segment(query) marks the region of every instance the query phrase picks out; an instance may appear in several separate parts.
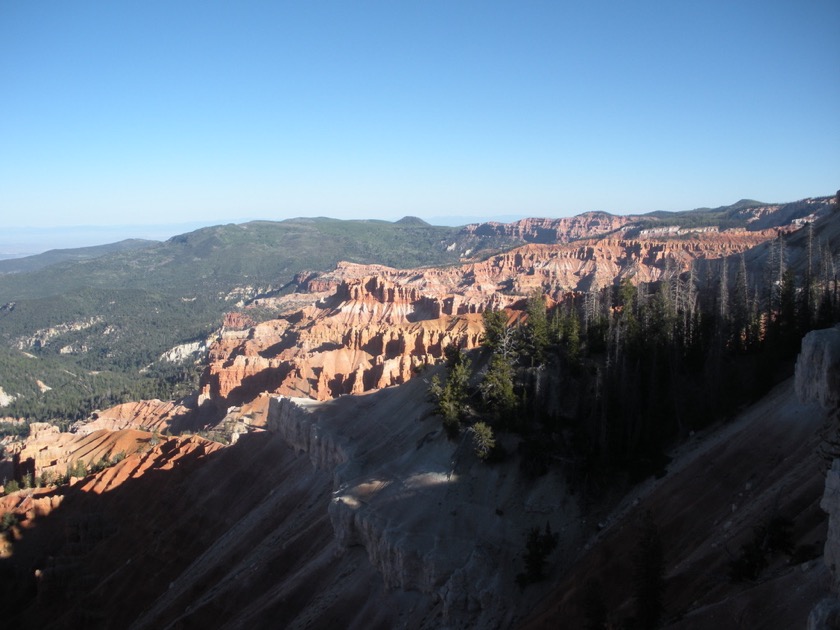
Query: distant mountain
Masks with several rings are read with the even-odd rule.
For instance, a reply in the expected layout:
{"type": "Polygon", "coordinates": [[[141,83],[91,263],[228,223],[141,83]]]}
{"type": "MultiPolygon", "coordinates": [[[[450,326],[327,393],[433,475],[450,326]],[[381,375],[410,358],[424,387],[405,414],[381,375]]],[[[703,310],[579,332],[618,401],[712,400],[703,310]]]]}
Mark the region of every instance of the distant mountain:
{"type": "MultiPolygon", "coordinates": [[[[138,239],[153,241],[164,241],[172,236],[220,223],[220,221],[193,221],[168,224],[129,224],[107,225],[75,225],[44,227],[26,227],[4,226],[0,233],[0,259],[30,256],[56,249],[69,249],[84,248],[114,243],[125,240],[138,239]]],[[[18,220],[25,220],[25,217],[14,217],[18,220]]]]}
{"type": "Polygon", "coordinates": [[[396,225],[407,226],[430,227],[430,224],[422,219],[414,216],[406,216],[395,222],[396,225]]]}
{"type": "Polygon", "coordinates": [[[704,208],[678,212],[658,211],[643,215],[632,216],[636,228],[649,229],[663,226],[674,226],[686,228],[715,227],[722,229],[744,228],[752,231],[786,226],[798,220],[806,218],[815,213],[825,213],[832,203],[832,197],[815,197],[788,203],[769,204],[753,200],[743,199],[729,206],[724,206],[712,209],[704,208]]]}

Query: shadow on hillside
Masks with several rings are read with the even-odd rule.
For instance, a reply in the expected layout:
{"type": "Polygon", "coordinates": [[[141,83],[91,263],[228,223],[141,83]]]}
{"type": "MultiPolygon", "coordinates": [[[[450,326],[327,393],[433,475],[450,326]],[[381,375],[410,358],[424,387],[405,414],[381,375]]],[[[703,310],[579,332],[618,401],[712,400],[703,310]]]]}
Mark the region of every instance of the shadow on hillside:
{"type": "MultiPolygon", "coordinates": [[[[329,507],[333,494],[334,470],[314,470],[310,455],[294,450],[278,434],[260,432],[243,435],[236,444],[204,455],[178,451],[179,440],[174,438],[160,444],[157,466],[134,478],[124,472],[121,483],[100,494],[81,491],[81,484],[54,489],[39,496],[63,497],[62,504],[21,531],[10,558],[0,560],[0,617],[12,627],[69,628],[126,628],[146,613],[141,627],[214,627],[238,619],[257,626],[284,627],[306,610],[320,627],[339,627],[356,618],[357,627],[393,627],[408,594],[382,587],[397,573],[407,575],[404,588],[419,591],[426,578],[420,558],[381,574],[367,562],[367,552],[357,546],[337,557],[329,507]],[[313,602],[320,602],[328,589],[330,604],[307,608],[313,602]],[[152,615],[150,606],[165,601],[152,615]],[[376,614],[376,620],[355,617],[376,614]]],[[[499,542],[484,538],[488,527],[508,531],[506,545],[521,548],[523,531],[495,502],[474,500],[470,469],[475,457],[465,438],[452,446],[452,459],[422,459],[409,480],[394,476],[391,461],[424,449],[439,449],[440,424],[415,401],[426,386],[420,381],[370,394],[328,401],[319,406],[321,418],[336,430],[336,444],[363,441],[353,459],[360,466],[373,456],[383,467],[363,470],[351,481],[363,503],[366,486],[377,493],[375,511],[414,533],[433,532],[452,549],[433,569],[445,578],[454,565],[465,563],[476,544],[488,549],[499,542]],[[378,420],[363,427],[359,420],[374,410],[378,420]],[[412,439],[392,452],[394,440],[412,439]]],[[[347,544],[359,545],[355,529],[347,524],[347,544]]],[[[319,442],[320,456],[328,444],[319,442]]]]}
{"type": "Polygon", "coordinates": [[[186,412],[174,414],[167,420],[166,431],[171,435],[177,435],[187,432],[196,432],[218,423],[225,416],[225,409],[220,407],[212,400],[204,400],[199,406],[197,392],[181,401],[187,408],[186,412]]]}
{"type": "Polygon", "coordinates": [[[278,356],[283,352],[297,346],[299,341],[300,335],[298,332],[292,331],[286,331],[280,341],[270,346],[259,351],[259,356],[266,359],[274,358],[278,356]]]}
{"type": "MultiPolygon", "coordinates": [[[[83,482],[40,493],[39,497],[62,497],[62,503],[46,516],[38,516],[17,536],[11,557],[0,560],[0,617],[11,627],[68,628],[127,628],[162,598],[170,598],[139,627],[210,627],[239,618],[248,609],[249,623],[284,627],[338,583],[339,594],[325,611],[318,607],[319,623],[341,626],[349,615],[376,613],[378,621],[364,627],[392,627],[401,595],[382,590],[382,577],[355,551],[347,565],[334,555],[334,534],[328,513],[333,481],[333,471],[314,471],[309,455],[296,452],[277,434],[260,432],[244,435],[234,445],[203,455],[199,452],[183,454],[176,437],[160,444],[157,466],[136,477],[125,476],[121,483],[99,495],[81,490],[83,482]],[[353,587],[373,579],[374,591],[353,587]],[[382,605],[369,605],[376,598],[383,598],[382,605]]],[[[397,492],[386,501],[397,514],[409,511],[432,518],[416,505],[419,496],[425,506],[439,506],[458,481],[397,492]]],[[[433,518],[449,520],[457,538],[473,544],[469,510],[445,510],[433,518]]]]}
{"type": "Polygon", "coordinates": [[[271,392],[278,389],[292,370],[292,364],[285,362],[279,366],[266,368],[257,373],[242,378],[239,384],[230,391],[225,399],[227,405],[241,405],[252,400],[262,392],[271,392]]]}
{"type": "MultiPolygon", "coordinates": [[[[81,490],[91,479],[36,494],[36,498],[62,497],[62,503],[46,516],[36,516],[26,528],[19,528],[10,558],[0,559],[0,617],[11,627],[72,628],[125,628],[203,551],[282,482],[269,466],[285,448],[272,433],[256,433],[243,436],[235,445],[205,455],[202,449],[184,453],[175,437],[160,444],[156,467],[145,471],[141,476],[122,479],[122,483],[100,494],[81,490]]],[[[130,457],[121,464],[126,467],[133,464],[130,457]]]]}

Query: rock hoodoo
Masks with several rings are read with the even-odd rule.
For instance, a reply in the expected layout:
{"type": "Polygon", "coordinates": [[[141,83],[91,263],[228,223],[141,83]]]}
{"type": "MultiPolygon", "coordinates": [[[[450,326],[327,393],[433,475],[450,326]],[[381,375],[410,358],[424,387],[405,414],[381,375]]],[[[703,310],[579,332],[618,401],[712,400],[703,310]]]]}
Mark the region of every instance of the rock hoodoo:
{"type": "Polygon", "coordinates": [[[675,239],[647,238],[626,239],[616,230],[622,220],[612,216],[609,221],[597,214],[583,216],[590,225],[581,234],[595,225],[616,235],[570,242],[549,225],[563,220],[538,220],[496,226],[508,230],[516,228],[537,242],[547,240],[553,244],[531,244],[476,262],[458,266],[400,270],[378,265],[364,265],[342,262],[330,273],[304,273],[297,279],[301,293],[281,298],[282,304],[298,306],[285,317],[248,326],[248,315],[228,315],[221,335],[209,350],[209,364],[202,381],[203,394],[223,404],[240,404],[263,392],[325,400],[344,394],[356,394],[407,382],[422,367],[438,362],[448,344],[470,349],[480,344],[483,328],[481,313],[488,309],[519,308],[530,294],[538,291],[559,301],[569,294],[610,286],[624,277],[635,283],[657,281],[675,273],[686,271],[694,260],[711,260],[738,253],[776,236],[774,231],[752,232],[741,230],[675,239]],[[554,230],[553,236],[538,237],[540,230],[554,230]]]}

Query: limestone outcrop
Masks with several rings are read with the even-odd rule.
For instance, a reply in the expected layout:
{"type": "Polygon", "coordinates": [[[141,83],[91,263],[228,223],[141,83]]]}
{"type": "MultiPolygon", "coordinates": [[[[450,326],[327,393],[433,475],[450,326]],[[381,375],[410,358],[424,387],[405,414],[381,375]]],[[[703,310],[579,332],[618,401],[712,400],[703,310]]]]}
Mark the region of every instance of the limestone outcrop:
{"type": "Polygon", "coordinates": [[[583,238],[590,238],[615,232],[628,225],[639,217],[618,216],[603,212],[587,212],[572,217],[562,218],[530,218],[508,223],[490,222],[465,226],[464,231],[477,236],[504,236],[510,238],[516,238],[529,243],[564,243],[583,238]]]}
{"type": "Polygon", "coordinates": [[[168,430],[177,430],[175,425],[179,419],[190,414],[193,409],[178,401],[164,401],[154,399],[120,404],[102,411],[94,412],[90,419],[74,423],[71,427],[71,432],[83,435],[100,430],[116,431],[126,429],[134,429],[155,432],[162,432],[168,430]]]}
{"type": "Polygon", "coordinates": [[[336,284],[332,294],[285,318],[261,323],[247,330],[223,332],[209,351],[209,364],[202,381],[204,393],[228,404],[239,404],[264,391],[319,400],[331,399],[342,394],[360,393],[406,382],[419,369],[440,359],[446,347],[453,344],[469,349],[478,346],[483,328],[478,306],[473,313],[453,313],[455,301],[424,294],[422,286],[400,283],[399,273],[394,270],[377,275],[356,276],[360,266],[345,265],[336,272],[346,271],[346,277],[336,284]]]}

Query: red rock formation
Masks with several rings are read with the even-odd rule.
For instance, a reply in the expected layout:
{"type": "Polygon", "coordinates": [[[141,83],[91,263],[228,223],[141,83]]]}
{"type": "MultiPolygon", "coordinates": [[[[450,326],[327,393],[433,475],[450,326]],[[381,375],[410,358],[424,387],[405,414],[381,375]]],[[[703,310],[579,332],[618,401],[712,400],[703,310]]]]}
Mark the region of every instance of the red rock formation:
{"type": "Polygon", "coordinates": [[[113,430],[92,427],[89,431],[82,433],[63,433],[56,427],[47,423],[31,423],[30,434],[25,440],[10,445],[9,451],[17,465],[16,475],[20,477],[27,473],[31,473],[35,479],[45,473],[56,478],[64,475],[76,462],[81,461],[86,467],[102,460],[110,461],[118,455],[125,456],[147,447],[152,437],[151,433],[130,429],[113,430]]]}
{"type": "Polygon", "coordinates": [[[565,243],[582,238],[591,238],[615,232],[638,217],[616,216],[602,212],[588,212],[572,217],[551,219],[547,218],[531,218],[509,223],[490,222],[466,226],[465,230],[479,236],[505,236],[511,238],[518,238],[524,241],[534,243],[565,243]]]}
{"type": "MultiPolygon", "coordinates": [[[[656,281],[670,273],[686,271],[695,259],[711,259],[741,252],[775,236],[775,231],[751,232],[740,230],[716,233],[692,234],[673,239],[608,237],[561,244],[529,244],[482,261],[458,266],[401,270],[381,266],[340,263],[332,273],[302,276],[300,286],[314,290],[316,301],[284,318],[254,325],[247,331],[226,331],[209,351],[209,364],[202,382],[204,394],[227,404],[239,404],[264,391],[324,400],[343,394],[353,394],[403,383],[420,367],[438,361],[447,345],[455,344],[468,349],[479,345],[483,328],[480,314],[485,310],[520,306],[525,297],[537,290],[559,301],[569,294],[608,286],[625,277],[636,283],[656,281]]],[[[595,213],[566,220],[531,220],[501,227],[534,234],[553,225],[558,234],[578,234],[573,230],[615,231],[623,219],[595,213]]]]}
{"type": "Polygon", "coordinates": [[[73,428],[75,433],[85,434],[103,429],[111,431],[126,429],[136,429],[157,432],[162,432],[171,428],[173,422],[179,418],[190,414],[193,410],[175,401],[162,401],[154,399],[121,404],[105,410],[96,412],[89,421],[76,423],[73,428]]]}
{"type": "Polygon", "coordinates": [[[228,330],[244,330],[254,325],[254,320],[246,314],[239,312],[226,313],[223,320],[223,327],[228,330]]]}
{"type": "Polygon", "coordinates": [[[480,315],[452,317],[445,316],[413,320],[439,309],[422,298],[413,303],[396,299],[392,302],[384,301],[396,296],[381,284],[372,283],[373,294],[367,292],[363,283],[345,286],[340,289],[353,294],[353,298],[339,302],[335,307],[324,306],[309,313],[298,313],[300,323],[284,326],[277,320],[255,326],[246,334],[225,334],[211,349],[208,369],[203,380],[204,392],[233,405],[249,400],[261,390],[322,400],[349,393],[358,393],[406,382],[417,368],[440,359],[446,346],[454,343],[466,348],[478,346],[482,329],[480,315]]]}

